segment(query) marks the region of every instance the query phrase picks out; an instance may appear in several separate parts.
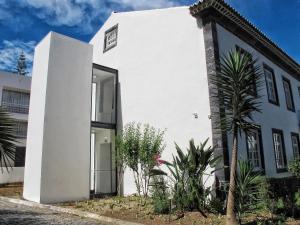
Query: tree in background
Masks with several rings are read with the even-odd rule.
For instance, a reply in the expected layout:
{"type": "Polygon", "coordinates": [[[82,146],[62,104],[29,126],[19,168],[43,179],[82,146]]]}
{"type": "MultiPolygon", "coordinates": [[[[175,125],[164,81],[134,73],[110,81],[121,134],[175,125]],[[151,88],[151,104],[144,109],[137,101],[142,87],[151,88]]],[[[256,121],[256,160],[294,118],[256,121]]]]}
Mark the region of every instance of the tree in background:
{"type": "Polygon", "coordinates": [[[257,89],[261,84],[261,76],[260,67],[256,65],[256,61],[252,59],[251,55],[243,53],[240,51],[230,51],[226,56],[222,57],[220,65],[220,71],[218,71],[217,76],[214,81],[218,87],[220,98],[222,101],[221,106],[225,114],[221,121],[221,126],[226,130],[232,133],[232,148],[230,172],[230,180],[228,198],[227,202],[226,223],[228,225],[236,225],[238,222],[235,213],[235,207],[236,177],[237,166],[238,144],[238,137],[243,130],[245,132],[256,127],[253,123],[252,113],[256,112],[260,112],[259,106],[260,104],[259,100],[260,96],[256,94],[257,89]]]}
{"type": "Polygon", "coordinates": [[[18,74],[24,76],[28,73],[27,71],[26,58],[24,53],[23,50],[19,56],[19,58],[17,64],[16,70],[18,74]]]}

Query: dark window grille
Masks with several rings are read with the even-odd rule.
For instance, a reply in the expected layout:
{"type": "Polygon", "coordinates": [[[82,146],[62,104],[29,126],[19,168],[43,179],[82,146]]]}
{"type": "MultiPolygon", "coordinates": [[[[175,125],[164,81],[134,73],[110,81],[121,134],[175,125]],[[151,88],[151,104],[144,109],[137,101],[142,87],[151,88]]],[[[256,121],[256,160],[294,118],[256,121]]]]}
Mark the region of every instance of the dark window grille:
{"type": "Polygon", "coordinates": [[[29,110],[30,93],[18,91],[10,90],[6,90],[4,89],[2,93],[2,106],[6,108],[9,112],[15,113],[28,114],[29,110]]]}

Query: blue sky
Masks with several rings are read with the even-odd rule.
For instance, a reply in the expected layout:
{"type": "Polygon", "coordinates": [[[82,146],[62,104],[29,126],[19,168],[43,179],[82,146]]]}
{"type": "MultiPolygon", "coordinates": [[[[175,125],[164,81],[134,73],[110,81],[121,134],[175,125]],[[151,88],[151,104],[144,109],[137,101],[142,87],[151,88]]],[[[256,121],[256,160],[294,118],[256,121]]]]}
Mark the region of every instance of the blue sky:
{"type": "MultiPolygon", "coordinates": [[[[25,52],[30,73],[32,63],[34,46],[51,30],[85,41],[89,41],[105,21],[112,11],[125,11],[151,9],[193,4],[197,0],[0,0],[0,70],[6,70],[10,71],[14,70],[18,56],[21,50],[25,52]]],[[[229,3],[254,24],[298,62],[300,62],[300,0],[225,0],[229,3]]]]}

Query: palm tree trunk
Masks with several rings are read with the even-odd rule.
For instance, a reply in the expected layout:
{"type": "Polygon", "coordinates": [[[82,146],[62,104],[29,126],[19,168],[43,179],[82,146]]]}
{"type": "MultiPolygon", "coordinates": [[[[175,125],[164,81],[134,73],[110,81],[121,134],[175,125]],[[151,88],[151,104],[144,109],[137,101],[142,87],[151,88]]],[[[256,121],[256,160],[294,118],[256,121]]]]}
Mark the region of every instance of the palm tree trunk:
{"type": "Polygon", "coordinates": [[[232,154],[231,159],[230,176],[230,180],[228,197],[227,204],[226,221],[226,225],[236,225],[238,224],[234,210],[235,197],[234,196],[235,191],[236,187],[236,181],[235,181],[237,166],[237,152],[238,140],[237,127],[235,126],[233,130],[233,139],[232,154]]]}

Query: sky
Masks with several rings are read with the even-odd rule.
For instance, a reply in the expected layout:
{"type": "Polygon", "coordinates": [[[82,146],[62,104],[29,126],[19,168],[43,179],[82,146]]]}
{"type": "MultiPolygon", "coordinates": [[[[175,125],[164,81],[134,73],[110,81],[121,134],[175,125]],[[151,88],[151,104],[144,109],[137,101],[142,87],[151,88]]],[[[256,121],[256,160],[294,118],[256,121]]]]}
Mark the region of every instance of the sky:
{"type": "MultiPolygon", "coordinates": [[[[31,70],[35,45],[50,31],[54,31],[80,40],[88,42],[94,35],[113,11],[117,12],[171,7],[178,6],[191,5],[198,0],[0,0],[0,70],[14,71],[20,51],[23,51],[26,57],[29,75],[31,70]]],[[[300,0],[225,0],[277,44],[286,52],[300,64],[300,0]]]]}

